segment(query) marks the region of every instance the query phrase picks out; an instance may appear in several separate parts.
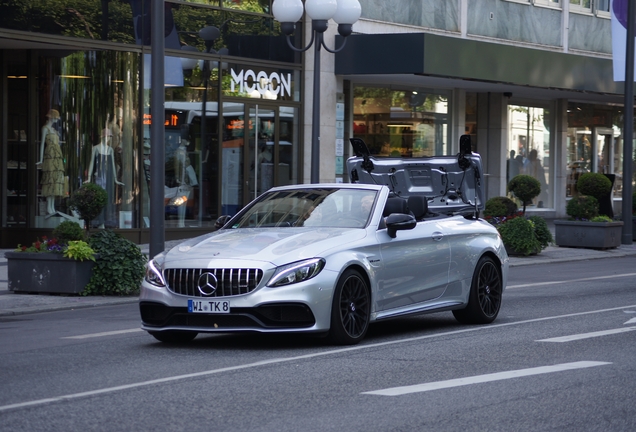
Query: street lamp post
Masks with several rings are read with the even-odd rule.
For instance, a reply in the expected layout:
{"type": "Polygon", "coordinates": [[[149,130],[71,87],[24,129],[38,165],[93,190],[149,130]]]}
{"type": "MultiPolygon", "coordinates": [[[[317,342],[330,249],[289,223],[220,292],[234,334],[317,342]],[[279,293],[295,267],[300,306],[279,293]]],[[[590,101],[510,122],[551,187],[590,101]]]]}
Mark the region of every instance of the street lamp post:
{"type": "Polygon", "coordinates": [[[305,0],[305,7],[307,14],[312,20],[312,35],[309,44],[304,48],[300,49],[295,47],[291,42],[290,37],[294,32],[296,23],[300,20],[303,14],[303,4],[301,0],[274,0],[272,11],[276,20],[281,23],[281,30],[287,37],[287,42],[291,49],[298,52],[305,52],[314,44],[314,66],[313,89],[312,120],[311,174],[311,183],[319,183],[320,157],[320,50],[321,46],[331,53],[336,53],[344,48],[346,39],[340,48],[332,50],[325,45],[323,35],[328,27],[328,20],[333,19],[338,25],[338,33],[345,38],[352,33],[352,26],[359,18],[361,14],[361,8],[358,0],[305,0]]]}

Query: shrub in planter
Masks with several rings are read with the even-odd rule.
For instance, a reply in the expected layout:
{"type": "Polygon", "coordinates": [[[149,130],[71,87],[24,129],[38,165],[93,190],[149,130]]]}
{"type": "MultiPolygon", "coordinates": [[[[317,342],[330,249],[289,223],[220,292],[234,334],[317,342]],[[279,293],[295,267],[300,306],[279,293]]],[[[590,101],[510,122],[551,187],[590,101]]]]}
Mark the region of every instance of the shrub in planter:
{"type": "Polygon", "coordinates": [[[590,220],[598,216],[598,200],[592,196],[584,195],[580,195],[572,198],[566,205],[566,212],[573,220],[590,220]]]}
{"type": "Polygon", "coordinates": [[[141,252],[137,245],[110,230],[102,230],[92,235],[89,239],[89,243],[99,255],[98,259],[94,268],[91,280],[82,294],[87,295],[130,295],[138,293],[140,284],[145,273],[146,257],[141,252]]]}
{"type": "Polygon", "coordinates": [[[59,244],[66,245],[71,241],[85,240],[85,233],[81,226],[77,222],[69,220],[65,220],[58,225],[53,231],[53,237],[56,238],[59,244]]]}
{"type": "Polygon", "coordinates": [[[50,239],[43,237],[34,242],[31,246],[20,246],[14,251],[5,253],[8,263],[8,274],[9,290],[16,292],[26,292],[72,294],[80,294],[88,284],[95,261],[95,252],[84,240],[69,241],[67,245],[62,245],[54,238],[50,239]]]}
{"type": "Polygon", "coordinates": [[[528,218],[534,225],[534,234],[538,241],[542,249],[544,249],[554,242],[554,239],[550,231],[547,223],[545,219],[539,216],[532,216],[528,218]]]}
{"type": "Polygon", "coordinates": [[[611,193],[613,182],[605,174],[597,173],[585,173],[577,180],[577,188],[580,194],[594,197],[598,202],[598,213],[604,215],[613,217],[613,211],[611,207],[611,193]]]}
{"type": "Polygon", "coordinates": [[[523,207],[523,215],[526,211],[526,205],[541,193],[541,185],[539,181],[531,176],[522,174],[514,177],[511,180],[508,184],[508,191],[514,194],[515,197],[522,201],[523,207]]]}
{"type": "Polygon", "coordinates": [[[93,219],[97,218],[107,203],[108,195],[104,188],[94,183],[84,183],[73,195],[70,200],[69,203],[70,208],[76,211],[85,223],[85,228],[89,233],[90,223],[93,219]]]}
{"type": "Polygon", "coordinates": [[[525,256],[538,253],[542,249],[541,244],[535,235],[534,228],[534,223],[524,217],[518,217],[509,220],[497,227],[506,248],[511,255],[523,255],[525,256]]]}
{"type": "Polygon", "coordinates": [[[489,199],[486,203],[484,211],[484,216],[488,218],[489,217],[502,217],[511,216],[518,212],[518,206],[514,201],[507,197],[498,196],[489,199]]]}
{"type": "Polygon", "coordinates": [[[598,200],[611,192],[612,184],[610,180],[603,174],[599,173],[584,173],[579,178],[577,182],[577,190],[583,195],[592,196],[598,200]]]}

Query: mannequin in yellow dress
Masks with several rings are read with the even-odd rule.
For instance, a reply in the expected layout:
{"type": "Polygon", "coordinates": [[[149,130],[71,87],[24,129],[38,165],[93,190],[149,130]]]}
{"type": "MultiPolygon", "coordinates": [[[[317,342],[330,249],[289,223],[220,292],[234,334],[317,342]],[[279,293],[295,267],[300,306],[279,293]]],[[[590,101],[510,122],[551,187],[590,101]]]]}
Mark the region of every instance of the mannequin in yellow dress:
{"type": "Polygon", "coordinates": [[[58,121],[60,117],[58,110],[51,109],[47,115],[47,121],[42,128],[42,138],[39,161],[36,165],[41,165],[41,194],[46,197],[47,203],[47,207],[46,212],[48,216],[52,215],[56,213],[55,204],[55,197],[64,197],[64,166],[63,157],[59,141],[59,136],[57,132],[53,127],[54,123],[58,121]]]}

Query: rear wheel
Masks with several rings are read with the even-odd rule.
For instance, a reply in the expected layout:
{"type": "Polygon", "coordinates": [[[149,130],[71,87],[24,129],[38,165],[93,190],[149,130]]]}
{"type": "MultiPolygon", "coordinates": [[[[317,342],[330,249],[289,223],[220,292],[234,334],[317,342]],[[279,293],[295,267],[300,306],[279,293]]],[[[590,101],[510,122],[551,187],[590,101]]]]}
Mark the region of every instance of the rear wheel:
{"type": "Polygon", "coordinates": [[[496,318],[500,309],[502,298],[503,283],[500,268],[491,257],[484,256],[479,261],[476,267],[472,280],[469,296],[469,300],[466,308],[459,310],[454,310],[453,315],[459,322],[469,324],[487,324],[493,322],[496,318]]]}
{"type": "Polygon", "coordinates": [[[190,342],[196,337],[198,333],[193,331],[166,331],[158,332],[152,331],[148,333],[150,333],[153,337],[159,341],[166,343],[173,344],[182,344],[190,342]]]}
{"type": "Polygon", "coordinates": [[[356,270],[346,270],[337,283],[332,304],[331,319],[331,326],[329,335],[332,342],[341,345],[351,345],[359,343],[365,336],[369,326],[371,305],[369,288],[364,278],[356,270]]]}

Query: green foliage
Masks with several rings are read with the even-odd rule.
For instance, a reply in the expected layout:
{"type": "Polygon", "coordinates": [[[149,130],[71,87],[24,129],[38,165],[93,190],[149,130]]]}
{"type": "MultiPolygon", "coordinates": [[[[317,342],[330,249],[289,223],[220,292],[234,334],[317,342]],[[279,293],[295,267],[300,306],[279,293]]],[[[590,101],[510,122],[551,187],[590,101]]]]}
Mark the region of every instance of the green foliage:
{"type": "Polygon", "coordinates": [[[601,173],[584,173],[578,178],[576,185],[578,191],[583,195],[591,196],[599,200],[611,192],[612,184],[611,180],[601,173]]]}
{"type": "Polygon", "coordinates": [[[75,241],[69,241],[68,246],[64,249],[64,253],[63,253],[65,257],[81,261],[88,260],[95,261],[95,252],[89,245],[89,244],[82,240],[75,241]]]}
{"type": "Polygon", "coordinates": [[[98,216],[106,204],[108,197],[107,192],[99,185],[92,183],[84,183],[72,196],[69,202],[69,206],[77,212],[85,223],[87,228],[90,226],[90,222],[98,216]]]}
{"type": "Polygon", "coordinates": [[[523,217],[518,217],[509,220],[497,227],[498,230],[507,249],[517,254],[526,256],[531,254],[538,253],[542,248],[541,242],[537,238],[535,234],[535,224],[530,220],[523,217]]]}
{"type": "Polygon", "coordinates": [[[580,195],[572,198],[566,205],[566,213],[572,218],[576,220],[590,220],[598,216],[599,208],[598,200],[592,196],[580,195]]]}
{"type": "Polygon", "coordinates": [[[89,243],[99,255],[90,281],[82,293],[84,295],[130,295],[137,294],[145,272],[146,257],[141,252],[137,245],[110,230],[101,230],[89,237],[89,243]]]}
{"type": "Polygon", "coordinates": [[[545,219],[539,216],[532,216],[528,218],[534,225],[534,234],[538,241],[542,249],[544,249],[550,245],[554,240],[549,228],[545,219]]]}
{"type": "Polygon", "coordinates": [[[518,206],[514,201],[507,197],[498,196],[489,199],[486,203],[484,213],[484,217],[498,217],[511,216],[518,212],[518,206]]]}
{"type": "Polygon", "coordinates": [[[70,241],[85,240],[85,233],[81,226],[77,222],[69,220],[65,220],[58,225],[53,231],[53,235],[57,240],[59,244],[63,245],[67,245],[70,241]]]}
{"type": "Polygon", "coordinates": [[[512,178],[508,184],[508,190],[523,203],[523,212],[525,215],[526,205],[541,193],[541,185],[539,181],[533,177],[529,175],[520,174],[512,178]]]}
{"type": "Polygon", "coordinates": [[[610,222],[614,221],[608,216],[604,215],[600,215],[595,217],[590,220],[592,222],[610,222]]]}
{"type": "Polygon", "coordinates": [[[632,209],[633,215],[635,215],[636,217],[636,192],[635,190],[632,196],[632,209]]]}

